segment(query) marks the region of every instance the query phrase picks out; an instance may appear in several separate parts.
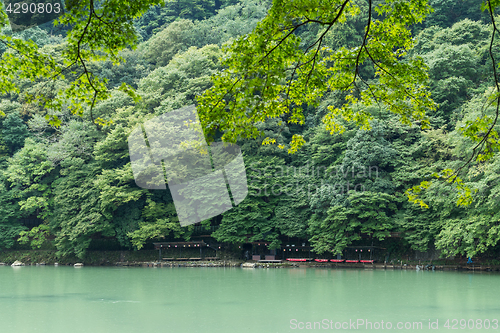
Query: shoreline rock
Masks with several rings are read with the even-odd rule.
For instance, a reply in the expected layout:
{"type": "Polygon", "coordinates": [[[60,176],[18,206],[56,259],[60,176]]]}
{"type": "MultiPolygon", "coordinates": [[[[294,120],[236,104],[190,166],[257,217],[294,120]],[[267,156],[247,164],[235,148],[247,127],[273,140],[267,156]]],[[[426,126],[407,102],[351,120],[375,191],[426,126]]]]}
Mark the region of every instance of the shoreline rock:
{"type": "Polygon", "coordinates": [[[255,268],[256,264],[254,263],[244,263],[240,265],[242,266],[240,267],[245,268],[255,268]]]}

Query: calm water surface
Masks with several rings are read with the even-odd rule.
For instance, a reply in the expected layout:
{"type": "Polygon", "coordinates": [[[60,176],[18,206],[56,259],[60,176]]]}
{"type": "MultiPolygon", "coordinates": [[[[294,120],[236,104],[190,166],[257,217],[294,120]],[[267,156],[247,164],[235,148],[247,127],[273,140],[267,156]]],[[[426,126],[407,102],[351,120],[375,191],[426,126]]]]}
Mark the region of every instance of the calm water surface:
{"type": "Polygon", "coordinates": [[[364,270],[300,269],[177,268],[24,267],[0,267],[0,310],[1,332],[121,332],[170,332],[177,333],[200,332],[206,333],[249,332],[363,332],[381,331],[363,325],[342,329],[340,325],[360,320],[386,325],[390,322],[396,332],[396,324],[422,322],[422,329],[414,328],[399,330],[406,332],[451,332],[444,325],[447,319],[491,320],[490,328],[461,329],[458,322],[455,331],[468,332],[500,331],[500,327],[494,329],[494,319],[500,320],[500,275],[483,273],[432,272],[364,270]],[[438,321],[438,329],[429,329],[429,320],[434,323],[438,321]],[[309,322],[318,322],[315,329],[306,329],[309,322]]]}

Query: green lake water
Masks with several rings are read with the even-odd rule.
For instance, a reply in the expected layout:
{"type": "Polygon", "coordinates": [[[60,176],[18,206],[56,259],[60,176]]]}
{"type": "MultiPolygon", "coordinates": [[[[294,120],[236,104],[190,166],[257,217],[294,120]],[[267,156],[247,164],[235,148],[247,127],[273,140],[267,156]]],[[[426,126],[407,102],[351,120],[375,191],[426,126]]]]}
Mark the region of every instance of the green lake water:
{"type": "Polygon", "coordinates": [[[473,273],[430,271],[305,269],[176,268],[26,267],[8,267],[0,267],[0,310],[1,332],[93,332],[171,332],[175,333],[202,332],[273,332],[374,332],[387,329],[390,322],[393,331],[418,332],[434,332],[465,331],[469,332],[500,331],[500,275],[487,273],[473,273]],[[429,322],[433,324],[438,329],[429,329],[429,322]],[[444,327],[448,319],[449,328],[444,327]]]}

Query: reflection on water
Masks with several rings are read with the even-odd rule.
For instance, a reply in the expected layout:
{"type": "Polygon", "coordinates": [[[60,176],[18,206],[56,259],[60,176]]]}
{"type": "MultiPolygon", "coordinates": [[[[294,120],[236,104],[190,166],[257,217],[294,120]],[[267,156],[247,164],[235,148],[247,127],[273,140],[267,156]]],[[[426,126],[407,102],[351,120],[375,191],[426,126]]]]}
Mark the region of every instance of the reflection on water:
{"type": "MultiPolygon", "coordinates": [[[[192,269],[89,267],[78,269],[67,267],[0,267],[0,319],[5,332],[165,332],[219,332],[292,332],[301,331],[292,324],[319,323],[333,325],[351,321],[395,323],[421,322],[425,331],[430,322],[438,322],[440,327],[434,332],[449,331],[444,326],[447,319],[500,319],[500,275],[489,273],[419,271],[307,269],[303,268],[281,269],[197,268],[192,269]]],[[[360,326],[358,332],[374,331],[360,326]]]]}

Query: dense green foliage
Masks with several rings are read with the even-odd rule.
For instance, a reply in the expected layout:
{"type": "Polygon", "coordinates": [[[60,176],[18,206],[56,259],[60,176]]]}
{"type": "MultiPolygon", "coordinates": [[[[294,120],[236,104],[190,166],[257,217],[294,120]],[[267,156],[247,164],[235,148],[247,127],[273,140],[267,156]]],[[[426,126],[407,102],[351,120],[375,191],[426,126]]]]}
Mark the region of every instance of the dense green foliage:
{"type": "MultiPolygon", "coordinates": [[[[490,95],[494,84],[489,53],[492,26],[475,1],[429,1],[434,10],[423,20],[429,9],[425,2],[416,1],[406,9],[416,14],[396,18],[395,9],[389,6],[379,12],[367,45],[369,50],[359,51],[360,42],[364,44],[367,2],[355,0],[349,16],[322,39],[321,60],[311,65],[316,48],[305,51],[326,29],[320,25],[305,25],[297,30],[284,49],[267,57],[269,68],[255,65],[274,44],[250,34],[255,28],[266,36],[285,33],[275,22],[289,19],[280,8],[281,1],[247,1],[175,0],[161,6],[160,1],[143,1],[121,22],[124,35],[114,40],[85,39],[82,57],[75,64],[89,66],[90,74],[78,67],[53,81],[45,79],[78,55],[78,16],[61,21],[77,25],[67,36],[53,36],[48,27],[32,28],[13,35],[4,28],[2,40],[34,53],[36,48],[46,56],[44,66],[34,63],[21,67],[8,48],[1,45],[0,110],[6,114],[0,120],[0,248],[10,248],[17,239],[38,248],[46,238],[52,239],[60,254],[83,255],[94,238],[116,239],[124,248],[142,248],[147,241],[165,238],[191,239],[194,227],[180,227],[169,191],[145,190],[135,185],[126,138],[139,123],[183,106],[200,103],[200,117],[219,126],[207,127],[209,136],[237,142],[242,147],[247,171],[249,194],[237,207],[201,224],[219,226],[212,236],[221,242],[236,244],[265,240],[271,250],[278,248],[287,239],[309,242],[317,253],[340,253],[347,245],[365,240],[382,242],[396,233],[414,250],[425,251],[436,246],[446,254],[476,255],[494,249],[500,239],[500,159],[497,155],[468,167],[461,176],[464,186],[457,187],[445,182],[433,182],[418,195],[424,206],[409,202],[405,192],[443,170],[454,170],[468,160],[474,143],[473,121],[496,114],[490,95]],[[376,97],[368,96],[370,89],[347,91],[339,89],[352,82],[369,87],[376,97]],[[456,205],[466,190],[475,192],[468,207],[456,205]],[[305,66],[293,79],[285,69],[299,62],[305,66]],[[241,93],[232,99],[224,94],[230,83],[241,93]],[[29,229],[22,220],[39,218],[42,225],[29,229]],[[354,75],[347,59],[358,57],[359,67],[354,75]],[[47,97],[57,94],[68,97],[67,102],[55,102],[47,97]],[[286,99],[280,99],[290,83],[294,88],[286,99]],[[136,33],[141,44],[132,49],[136,33]],[[81,88],[95,82],[95,90],[81,88]],[[29,70],[39,71],[37,76],[29,77],[29,70]],[[217,97],[224,102],[214,110],[217,97]],[[249,70],[242,76],[235,72],[242,69],[249,70]],[[383,71],[397,73],[397,80],[383,71]],[[224,106],[230,106],[235,113],[228,113],[224,106]],[[386,30],[389,23],[397,30],[386,30]],[[156,5],[138,18],[151,5],[156,5]]],[[[110,0],[95,10],[97,15],[109,15],[120,2],[110,0]]],[[[95,32],[105,29],[96,16],[91,23],[95,32]]],[[[308,19],[328,20],[319,11],[308,19]]],[[[492,48],[498,53],[498,42],[492,48]]]]}

